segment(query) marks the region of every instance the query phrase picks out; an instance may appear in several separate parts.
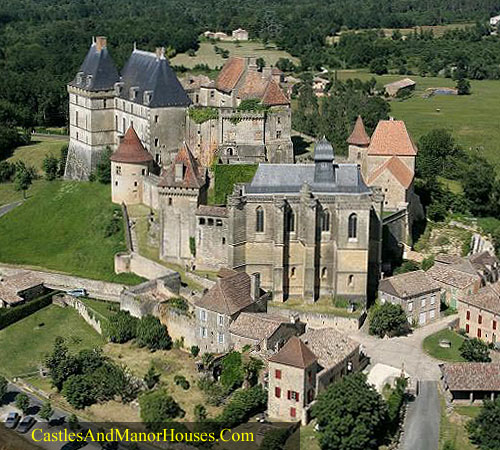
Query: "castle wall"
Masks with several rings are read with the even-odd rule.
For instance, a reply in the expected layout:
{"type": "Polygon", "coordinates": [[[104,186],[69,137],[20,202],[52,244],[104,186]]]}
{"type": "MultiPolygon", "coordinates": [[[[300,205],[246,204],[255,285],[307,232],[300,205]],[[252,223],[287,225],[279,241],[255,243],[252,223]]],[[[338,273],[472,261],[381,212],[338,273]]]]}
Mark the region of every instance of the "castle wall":
{"type": "Polygon", "coordinates": [[[160,180],[160,177],[150,174],[143,179],[143,186],[142,203],[152,209],[157,210],[160,208],[159,201],[159,191],[158,184],[160,180]]]}
{"type": "Polygon", "coordinates": [[[218,146],[220,141],[219,134],[219,120],[217,119],[208,120],[200,124],[197,124],[186,115],[186,142],[199,162],[204,167],[210,167],[215,160],[218,146]]]}

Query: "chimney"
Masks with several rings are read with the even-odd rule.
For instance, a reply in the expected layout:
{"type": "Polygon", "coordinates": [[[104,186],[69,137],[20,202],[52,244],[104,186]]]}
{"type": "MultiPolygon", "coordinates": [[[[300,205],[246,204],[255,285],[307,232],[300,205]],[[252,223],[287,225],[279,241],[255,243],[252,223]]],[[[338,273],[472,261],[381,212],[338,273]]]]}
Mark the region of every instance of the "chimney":
{"type": "Polygon", "coordinates": [[[97,51],[101,51],[102,49],[106,48],[107,44],[107,38],[103,36],[98,36],[96,39],[96,47],[97,51]]]}
{"type": "Polygon", "coordinates": [[[247,57],[248,65],[248,69],[253,70],[258,70],[257,59],[258,58],[253,57],[249,57],[248,59],[247,57]]]}
{"type": "Polygon", "coordinates": [[[165,48],[163,47],[157,47],[155,51],[156,57],[157,60],[164,59],[165,59],[165,48]]]}
{"type": "Polygon", "coordinates": [[[299,322],[299,315],[297,313],[293,313],[289,316],[290,320],[290,323],[295,324],[299,322]]]}
{"type": "Polygon", "coordinates": [[[270,66],[264,66],[262,70],[262,77],[265,79],[272,79],[272,72],[273,68],[270,66]]]}
{"type": "Polygon", "coordinates": [[[250,275],[251,282],[250,293],[252,299],[257,301],[260,297],[260,273],[254,273],[250,275]]]}

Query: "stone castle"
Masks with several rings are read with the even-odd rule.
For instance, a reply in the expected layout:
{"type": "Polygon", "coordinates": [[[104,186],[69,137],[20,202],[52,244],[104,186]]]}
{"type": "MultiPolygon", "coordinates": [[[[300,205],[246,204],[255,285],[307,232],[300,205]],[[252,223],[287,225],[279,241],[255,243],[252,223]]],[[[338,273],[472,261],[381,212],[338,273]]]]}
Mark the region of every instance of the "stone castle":
{"type": "MultiPolygon", "coordinates": [[[[67,178],[85,179],[92,173],[104,149],[111,147],[112,201],[121,204],[143,204],[156,211],[160,259],[187,267],[208,270],[227,268],[248,274],[259,273],[262,288],[272,292],[275,301],[297,298],[310,303],[326,296],[340,297],[364,304],[376,290],[381,271],[382,240],[386,211],[396,214],[406,231],[412,215],[414,164],[417,150],[402,121],[380,121],[372,137],[368,136],[359,117],[349,140],[349,162],[339,163],[329,142],[324,138],[315,143],[313,164],[294,164],[291,136],[291,110],[289,101],[280,87],[280,73],[272,68],[259,69],[252,58],[230,58],[215,81],[180,84],[161,49],[151,53],[135,49],[119,75],[108,52],[105,38],[96,38],[76,78],[68,86],[70,101],[70,146],[66,171],[67,178]],[[208,205],[207,196],[210,184],[209,167],[214,160],[223,163],[260,163],[251,183],[236,184],[225,205],[208,205]]],[[[403,231],[397,240],[405,240],[408,234],[403,231]]]]}

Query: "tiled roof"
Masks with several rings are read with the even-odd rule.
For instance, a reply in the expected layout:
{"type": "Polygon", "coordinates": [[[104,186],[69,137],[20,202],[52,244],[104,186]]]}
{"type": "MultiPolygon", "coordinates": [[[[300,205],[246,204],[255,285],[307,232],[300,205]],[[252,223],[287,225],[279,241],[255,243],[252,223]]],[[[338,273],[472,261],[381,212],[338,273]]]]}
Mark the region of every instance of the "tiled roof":
{"type": "Polygon", "coordinates": [[[440,367],[442,374],[445,383],[451,391],[500,391],[500,364],[496,363],[482,363],[466,362],[464,363],[459,363],[441,364],[440,367]]]}
{"type": "Polygon", "coordinates": [[[405,87],[417,85],[415,84],[417,83],[409,78],[405,78],[401,80],[400,80],[384,85],[385,88],[389,87],[390,88],[395,88],[400,89],[405,87]]]}
{"type": "Polygon", "coordinates": [[[500,314],[500,281],[497,281],[496,283],[482,287],[477,293],[469,295],[463,300],[464,302],[479,308],[484,309],[496,314],[500,314]]]}
{"type": "Polygon", "coordinates": [[[368,178],[367,183],[370,185],[374,184],[377,178],[381,175],[387,170],[391,172],[393,175],[404,188],[408,188],[411,184],[413,180],[414,175],[407,165],[402,162],[397,156],[393,156],[373,171],[368,178]]]}
{"type": "Polygon", "coordinates": [[[300,336],[300,340],[305,343],[318,359],[318,361],[323,368],[329,368],[334,366],[341,362],[359,347],[359,343],[351,339],[342,333],[332,328],[324,328],[322,329],[310,329],[304,334],[300,336]]]}
{"type": "Polygon", "coordinates": [[[254,340],[259,342],[272,336],[277,329],[284,323],[288,323],[290,321],[285,317],[263,313],[248,313],[242,312],[231,324],[229,328],[230,332],[236,335],[254,340]]]}
{"type": "Polygon", "coordinates": [[[180,80],[181,84],[186,91],[191,91],[196,90],[203,86],[209,86],[213,85],[213,81],[207,76],[202,74],[198,75],[192,75],[188,74],[188,75],[180,80]]]}
{"type": "Polygon", "coordinates": [[[200,189],[205,183],[205,177],[192,153],[185,142],[179,151],[170,167],[166,169],[159,184],[159,187],[176,187],[200,189]],[[184,164],[184,175],[182,180],[176,180],[175,175],[175,168],[176,164],[184,164]]]}
{"type": "Polygon", "coordinates": [[[358,116],[356,121],[352,132],[350,136],[348,137],[347,142],[349,144],[362,146],[370,144],[370,138],[366,132],[362,118],[358,116]]]}
{"type": "Polygon", "coordinates": [[[288,105],[290,104],[290,101],[279,86],[274,80],[270,80],[267,85],[264,95],[262,99],[262,103],[269,106],[288,105]]]}
{"type": "Polygon", "coordinates": [[[128,163],[146,164],[154,160],[152,156],[148,151],[146,151],[134,129],[131,125],[127,131],[123,139],[120,143],[116,151],[111,155],[110,160],[114,162],[128,163]]]}
{"type": "Polygon", "coordinates": [[[379,286],[380,291],[402,298],[412,297],[439,290],[440,286],[422,270],[413,271],[386,278],[380,281],[379,286]]]}
{"type": "Polygon", "coordinates": [[[434,261],[437,262],[445,264],[456,264],[462,262],[463,258],[462,257],[458,255],[453,255],[440,253],[436,255],[435,254],[434,261]]]}
{"type": "Polygon", "coordinates": [[[236,272],[235,274],[219,278],[214,286],[205,293],[201,299],[196,302],[196,305],[205,309],[228,315],[232,315],[242,310],[256,301],[250,296],[251,283],[249,275],[243,272],[236,272]]]}
{"type": "Polygon", "coordinates": [[[494,255],[490,254],[490,252],[486,251],[482,251],[484,252],[477,253],[470,256],[469,259],[474,265],[491,265],[498,264],[499,262],[498,258],[494,255]]]}
{"type": "Polygon", "coordinates": [[[316,361],[317,361],[317,357],[302,340],[295,336],[292,336],[280,350],[269,359],[270,362],[282,364],[304,369],[308,367],[316,361]]]}
{"type": "Polygon", "coordinates": [[[454,269],[452,266],[445,264],[440,263],[436,263],[425,273],[429,276],[435,280],[452,286],[461,289],[465,288],[469,286],[480,279],[478,275],[474,275],[454,269]]]}
{"type": "Polygon", "coordinates": [[[200,205],[200,207],[199,205],[195,214],[197,215],[204,216],[209,216],[226,218],[227,216],[227,208],[225,207],[218,206],[200,205]]]}
{"type": "Polygon", "coordinates": [[[404,121],[398,120],[380,120],[371,138],[370,144],[368,148],[368,155],[403,156],[415,156],[417,153],[417,149],[408,132],[404,121]]]}
{"type": "Polygon", "coordinates": [[[227,92],[231,92],[235,88],[237,84],[244,72],[246,64],[245,59],[237,57],[231,57],[224,65],[216,80],[216,88],[222,91],[227,92]]]}
{"type": "Polygon", "coordinates": [[[25,271],[27,272],[21,272],[17,274],[5,277],[0,282],[0,299],[11,305],[24,300],[19,294],[26,290],[43,284],[43,281],[31,272],[25,271]]]}

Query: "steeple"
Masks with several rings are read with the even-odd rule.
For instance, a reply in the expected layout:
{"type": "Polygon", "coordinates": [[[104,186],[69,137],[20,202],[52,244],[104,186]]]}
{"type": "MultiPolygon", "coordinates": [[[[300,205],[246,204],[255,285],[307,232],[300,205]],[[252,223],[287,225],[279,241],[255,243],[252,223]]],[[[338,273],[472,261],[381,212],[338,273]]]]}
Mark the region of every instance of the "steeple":
{"type": "Polygon", "coordinates": [[[334,153],[332,145],[328,141],[324,135],[323,138],[316,142],[314,150],[314,160],[315,166],[314,183],[326,183],[330,184],[335,182],[335,174],[334,153]]]}
{"type": "Polygon", "coordinates": [[[361,146],[361,147],[370,145],[370,138],[366,132],[363,121],[360,115],[358,115],[355,125],[351,134],[347,139],[347,143],[351,145],[361,146]]]}

